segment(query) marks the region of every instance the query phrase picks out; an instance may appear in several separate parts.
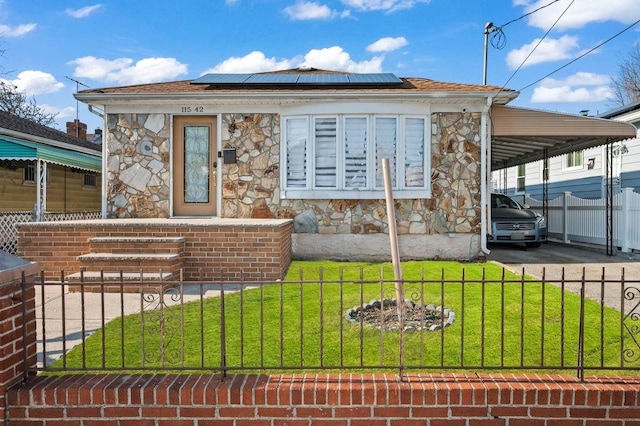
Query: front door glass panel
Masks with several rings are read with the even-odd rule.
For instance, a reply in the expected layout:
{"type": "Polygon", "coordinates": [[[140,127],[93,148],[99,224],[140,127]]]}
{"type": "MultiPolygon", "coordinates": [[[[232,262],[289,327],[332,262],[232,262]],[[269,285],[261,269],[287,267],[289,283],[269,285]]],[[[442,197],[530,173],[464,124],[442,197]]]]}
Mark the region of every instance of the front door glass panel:
{"type": "Polygon", "coordinates": [[[210,196],[209,180],[210,166],[210,128],[207,126],[184,126],[184,199],[186,203],[208,203],[210,196]]]}

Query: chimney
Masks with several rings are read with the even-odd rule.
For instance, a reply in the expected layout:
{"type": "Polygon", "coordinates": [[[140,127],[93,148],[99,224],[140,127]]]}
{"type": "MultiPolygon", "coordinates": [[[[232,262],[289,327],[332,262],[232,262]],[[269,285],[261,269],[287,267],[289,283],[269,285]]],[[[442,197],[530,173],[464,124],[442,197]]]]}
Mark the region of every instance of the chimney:
{"type": "Polygon", "coordinates": [[[67,122],[66,125],[67,130],[67,134],[86,140],[87,134],[87,125],[81,122],[77,118],[72,122],[67,122]]]}

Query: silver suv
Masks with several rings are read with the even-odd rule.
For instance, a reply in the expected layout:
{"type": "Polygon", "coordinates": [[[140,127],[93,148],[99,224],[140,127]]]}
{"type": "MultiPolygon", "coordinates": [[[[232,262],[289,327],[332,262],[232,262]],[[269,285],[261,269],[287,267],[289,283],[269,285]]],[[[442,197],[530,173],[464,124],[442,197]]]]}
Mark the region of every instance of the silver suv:
{"type": "Polygon", "coordinates": [[[545,219],[543,216],[503,194],[491,194],[491,233],[487,236],[488,242],[505,243],[525,243],[527,247],[539,247],[542,243],[547,241],[547,228],[545,219]]]}

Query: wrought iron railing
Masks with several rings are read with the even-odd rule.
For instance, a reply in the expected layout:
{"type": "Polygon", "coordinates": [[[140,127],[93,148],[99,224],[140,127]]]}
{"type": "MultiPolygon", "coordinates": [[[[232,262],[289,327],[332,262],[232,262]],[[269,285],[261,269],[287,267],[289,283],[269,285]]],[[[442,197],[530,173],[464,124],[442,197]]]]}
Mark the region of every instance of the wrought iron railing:
{"type": "Polygon", "coordinates": [[[438,370],[461,371],[572,371],[582,378],[586,372],[640,371],[640,280],[624,278],[624,270],[619,278],[594,280],[582,279],[534,279],[503,271],[500,279],[487,279],[484,270],[480,276],[461,272],[455,279],[443,270],[438,277],[403,281],[406,304],[399,314],[395,301],[395,282],[382,274],[376,279],[366,278],[361,270],[326,273],[319,269],[309,280],[301,270],[296,281],[242,283],[236,282],[162,282],[126,281],[68,282],[63,275],[59,281],[44,281],[44,274],[35,285],[38,344],[38,371],[216,371],[220,372],[343,371],[421,371],[438,370]]]}
{"type": "MultiPolygon", "coordinates": [[[[21,223],[36,222],[34,211],[17,211],[15,212],[0,212],[0,250],[10,253],[15,255],[17,250],[17,235],[16,224],[21,223]]],[[[79,220],[101,219],[101,211],[75,211],[73,212],[45,212],[44,217],[44,222],[79,220]]]]}

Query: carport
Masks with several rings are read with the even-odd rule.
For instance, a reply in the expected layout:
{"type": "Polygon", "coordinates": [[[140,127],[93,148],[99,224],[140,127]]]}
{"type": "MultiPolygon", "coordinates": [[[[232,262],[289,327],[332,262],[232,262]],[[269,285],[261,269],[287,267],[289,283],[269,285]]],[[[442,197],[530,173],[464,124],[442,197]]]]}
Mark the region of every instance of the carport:
{"type": "Polygon", "coordinates": [[[548,217],[548,182],[549,176],[546,159],[580,150],[606,145],[606,220],[607,254],[613,254],[613,190],[612,186],[613,142],[636,137],[636,130],[633,125],[612,120],[586,116],[573,115],[498,105],[494,105],[491,109],[490,169],[494,171],[535,161],[544,160],[543,177],[543,215],[548,217]]]}

